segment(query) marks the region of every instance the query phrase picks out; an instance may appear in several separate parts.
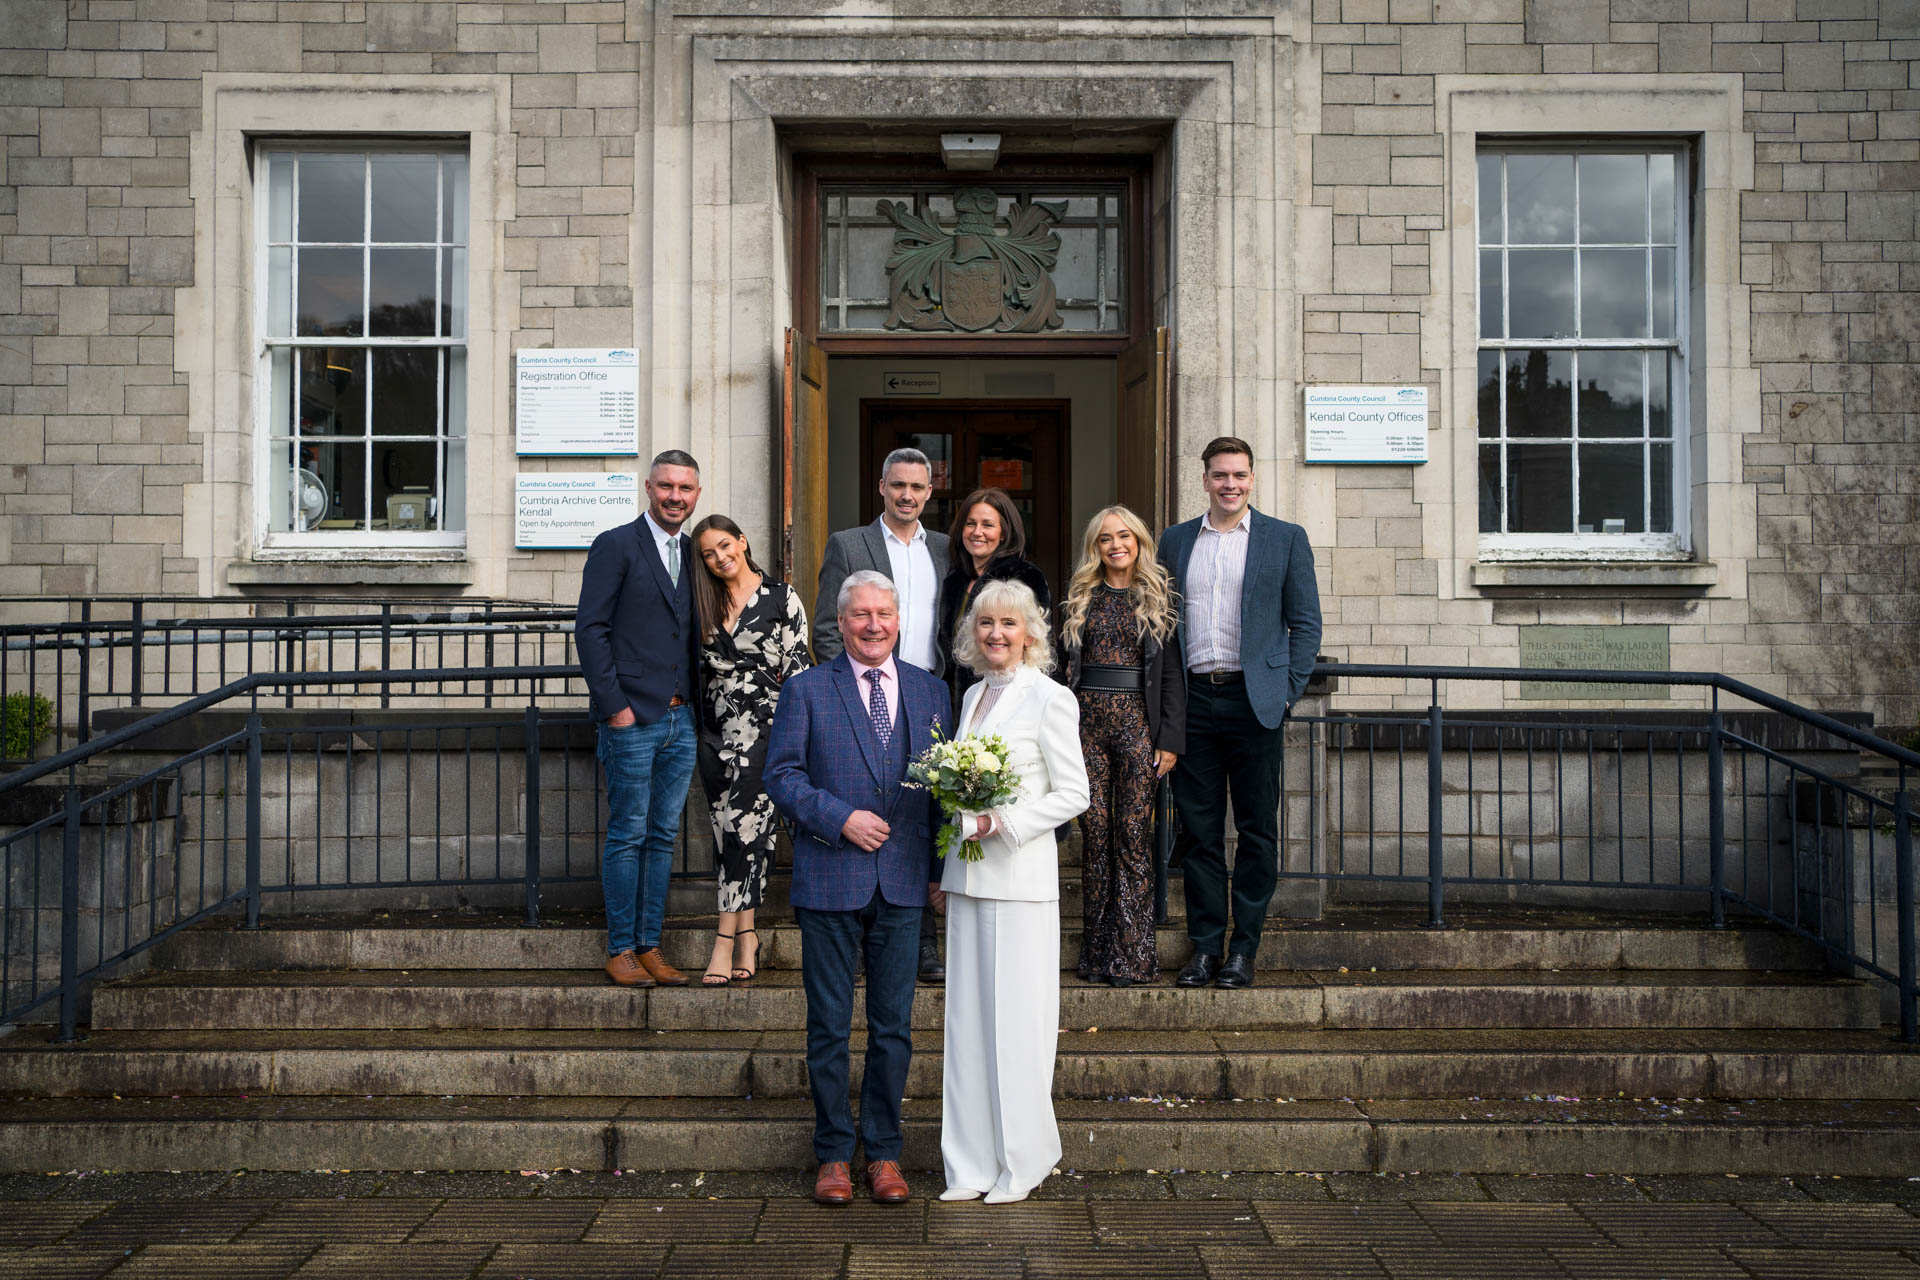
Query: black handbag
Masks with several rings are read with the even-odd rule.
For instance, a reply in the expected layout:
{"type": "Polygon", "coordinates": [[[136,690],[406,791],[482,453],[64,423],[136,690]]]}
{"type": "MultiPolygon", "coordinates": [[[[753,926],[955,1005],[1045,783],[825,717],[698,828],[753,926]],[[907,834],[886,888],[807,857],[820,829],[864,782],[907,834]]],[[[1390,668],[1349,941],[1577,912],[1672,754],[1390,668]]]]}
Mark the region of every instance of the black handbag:
{"type": "Polygon", "coordinates": [[[1170,776],[1159,778],[1154,801],[1154,867],[1155,925],[1165,925],[1169,919],[1169,871],[1178,835],[1178,815],[1174,804],[1170,776]]]}

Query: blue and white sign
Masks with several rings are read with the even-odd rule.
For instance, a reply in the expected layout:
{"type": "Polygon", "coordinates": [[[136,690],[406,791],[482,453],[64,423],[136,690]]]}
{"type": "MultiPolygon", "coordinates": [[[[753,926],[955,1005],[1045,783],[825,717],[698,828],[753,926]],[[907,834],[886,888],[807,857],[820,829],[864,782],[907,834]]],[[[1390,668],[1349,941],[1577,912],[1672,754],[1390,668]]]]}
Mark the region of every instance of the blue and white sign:
{"type": "Polygon", "coordinates": [[[515,453],[521,456],[637,456],[639,452],[638,395],[638,354],[633,349],[524,349],[516,352],[515,453]]]}
{"type": "Polygon", "coordinates": [[[515,547],[521,549],[581,549],[589,547],[598,533],[638,519],[641,509],[640,475],[636,472],[616,473],[518,473],[515,481],[515,547]]]}
{"type": "Polygon", "coordinates": [[[1305,436],[1304,460],[1308,463],[1417,464],[1428,462],[1428,399],[1426,387],[1312,386],[1305,388],[1303,420],[1305,436]]]}

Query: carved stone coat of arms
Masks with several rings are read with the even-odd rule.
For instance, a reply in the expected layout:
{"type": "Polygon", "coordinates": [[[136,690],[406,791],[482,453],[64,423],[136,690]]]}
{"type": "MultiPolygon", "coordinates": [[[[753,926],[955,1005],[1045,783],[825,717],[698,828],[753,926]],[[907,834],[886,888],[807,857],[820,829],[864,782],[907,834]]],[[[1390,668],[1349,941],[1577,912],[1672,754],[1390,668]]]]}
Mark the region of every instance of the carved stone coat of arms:
{"type": "Polygon", "coordinates": [[[936,331],[1037,333],[1063,325],[1052,275],[1061,242],[1050,227],[1064,216],[1065,203],[1038,201],[1013,207],[1004,230],[995,217],[999,198],[990,188],[967,187],[953,193],[956,222],[952,232],[914,213],[902,202],[880,201],[876,209],[897,228],[887,266],[891,302],[886,328],[936,331]]]}

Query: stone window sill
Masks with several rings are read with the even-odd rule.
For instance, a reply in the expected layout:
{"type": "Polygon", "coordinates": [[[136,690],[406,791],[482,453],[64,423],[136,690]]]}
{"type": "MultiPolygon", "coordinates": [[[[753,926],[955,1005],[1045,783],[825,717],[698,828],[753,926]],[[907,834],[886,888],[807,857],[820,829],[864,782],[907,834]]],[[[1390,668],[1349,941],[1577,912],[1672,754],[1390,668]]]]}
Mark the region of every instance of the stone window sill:
{"type": "Polygon", "coordinates": [[[1676,561],[1476,561],[1470,565],[1472,585],[1489,594],[1566,594],[1595,595],[1698,594],[1711,589],[1720,579],[1714,562],[1676,561]]]}

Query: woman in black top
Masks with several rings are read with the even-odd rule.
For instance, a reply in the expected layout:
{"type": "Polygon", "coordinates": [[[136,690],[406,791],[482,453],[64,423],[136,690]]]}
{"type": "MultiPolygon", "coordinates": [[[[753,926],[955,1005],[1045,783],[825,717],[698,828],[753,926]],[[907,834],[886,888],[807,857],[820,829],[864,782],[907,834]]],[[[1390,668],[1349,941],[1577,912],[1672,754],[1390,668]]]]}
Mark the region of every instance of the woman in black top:
{"type": "MultiPolygon", "coordinates": [[[[1027,540],[1023,522],[1011,498],[1000,488],[982,488],[971,493],[959,506],[949,534],[951,541],[950,566],[939,595],[939,641],[951,655],[959,622],[965,617],[975,591],[984,582],[1006,580],[1020,581],[1032,590],[1044,615],[1050,613],[1052,600],[1046,578],[1038,567],[1024,557],[1027,540]]],[[[950,680],[956,724],[962,697],[978,678],[963,663],[950,663],[950,680]]]]}

